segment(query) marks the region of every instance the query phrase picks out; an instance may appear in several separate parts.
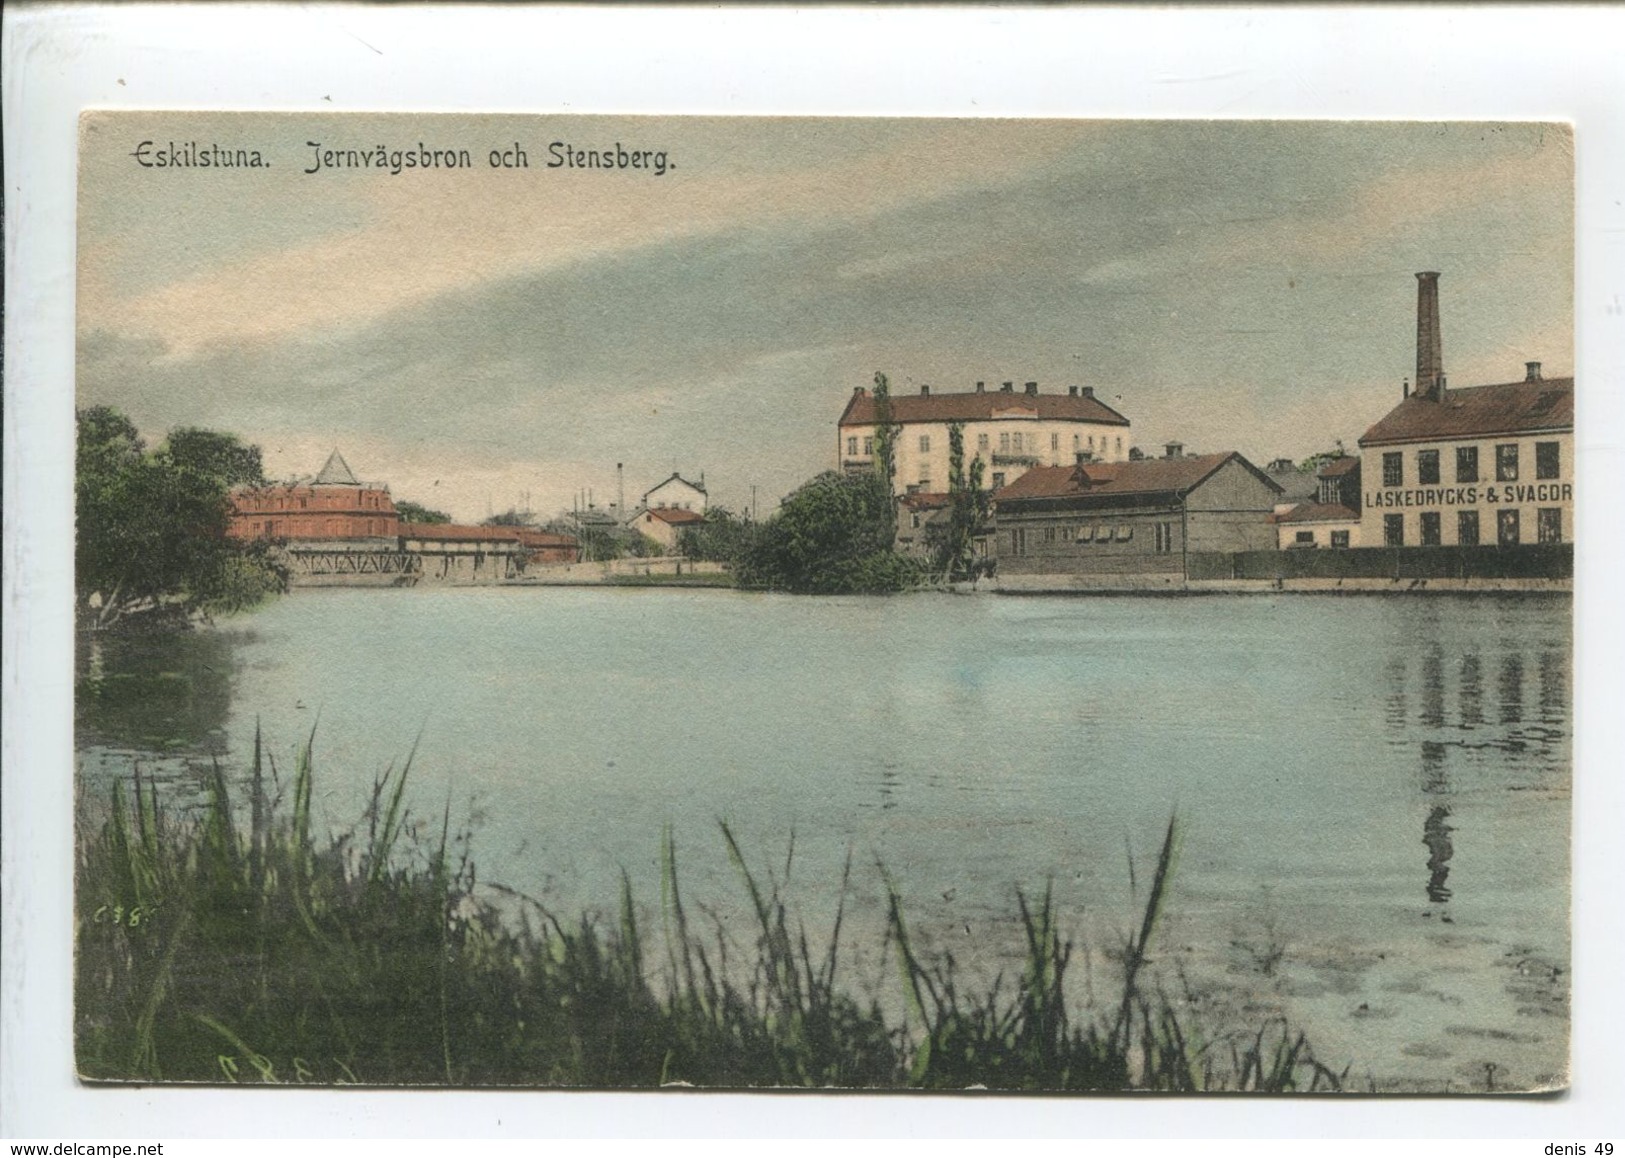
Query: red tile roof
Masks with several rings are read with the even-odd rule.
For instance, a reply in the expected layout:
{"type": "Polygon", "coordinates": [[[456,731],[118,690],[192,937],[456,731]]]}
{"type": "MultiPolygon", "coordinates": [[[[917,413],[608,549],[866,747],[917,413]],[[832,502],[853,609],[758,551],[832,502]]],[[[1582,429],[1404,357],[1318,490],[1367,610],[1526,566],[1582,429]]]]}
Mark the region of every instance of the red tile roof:
{"type": "MultiPolygon", "coordinates": [[[[898,424],[990,420],[1009,410],[1013,416],[1032,416],[1042,420],[1067,420],[1128,427],[1130,420],[1092,396],[990,391],[984,392],[920,395],[894,395],[890,399],[893,419],[898,424]]],[[[840,426],[869,426],[876,422],[874,397],[866,391],[853,393],[839,421],[840,426]]]]}
{"type": "Polygon", "coordinates": [[[1115,463],[1092,463],[1074,466],[1038,467],[1031,469],[995,494],[995,501],[1002,503],[1014,500],[1084,497],[1116,497],[1147,494],[1188,493],[1233,458],[1278,494],[1283,489],[1238,453],[1234,451],[1169,459],[1148,459],[1115,463]]]}
{"type": "Polygon", "coordinates": [[[1573,377],[1531,380],[1461,389],[1446,389],[1443,401],[1435,402],[1414,394],[1400,403],[1360,438],[1360,446],[1442,439],[1467,438],[1573,429],[1573,377]]]}
{"type": "Polygon", "coordinates": [[[905,494],[899,499],[900,505],[912,510],[932,510],[946,507],[949,503],[950,496],[944,492],[911,492],[905,494]]]}
{"type": "Polygon", "coordinates": [[[402,538],[467,542],[516,543],[532,548],[551,546],[575,546],[578,540],[571,536],[512,526],[476,526],[453,524],[401,523],[399,533],[402,538]]]}
{"type": "Polygon", "coordinates": [[[645,512],[650,516],[671,525],[686,525],[705,521],[702,513],[687,509],[679,508],[654,508],[645,512]]]}
{"type": "Polygon", "coordinates": [[[1358,521],[1360,517],[1359,513],[1348,507],[1336,504],[1303,503],[1291,510],[1275,517],[1274,521],[1279,524],[1342,521],[1358,521]]]}

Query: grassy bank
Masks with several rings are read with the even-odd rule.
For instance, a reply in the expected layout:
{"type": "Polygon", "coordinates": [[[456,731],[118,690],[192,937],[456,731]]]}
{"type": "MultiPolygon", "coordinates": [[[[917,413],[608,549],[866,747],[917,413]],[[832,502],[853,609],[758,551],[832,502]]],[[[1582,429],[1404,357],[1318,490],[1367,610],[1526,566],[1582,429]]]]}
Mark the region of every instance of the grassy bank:
{"type": "Polygon", "coordinates": [[[1065,983],[1073,951],[1049,897],[1017,896],[1024,962],[1020,977],[975,993],[961,991],[951,958],[925,959],[910,936],[904,899],[889,879],[886,945],[903,999],[898,1016],[853,997],[842,972],[840,910],[829,943],[814,949],[784,904],[775,874],[752,871],[730,829],[721,825],[719,851],[732,861],[754,922],[743,944],[694,931],[679,883],[677,852],[669,832],[663,841],[660,928],[640,928],[630,882],[624,878],[615,918],[563,918],[475,879],[466,833],[452,833],[447,813],[425,828],[409,825],[402,801],[409,765],[378,780],[363,818],[351,832],[317,839],[310,824],[314,761],[307,741],[285,786],[257,741],[247,800],[239,811],[217,767],[207,805],[189,816],[166,811],[150,784],[115,791],[106,819],[80,835],[78,868],[75,1032],[79,1073],[88,1080],[631,1087],[664,1085],[1053,1090],[1327,1090],[1340,1083],[1287,1025],[1204,1027],[1148,977],[1147,954],[1171,883],[1176,831],[1170,823],[1136,930],[1112,950],[1121,969],[1112,998],[1083,1009],[1069,1000],[1065,983]]]}

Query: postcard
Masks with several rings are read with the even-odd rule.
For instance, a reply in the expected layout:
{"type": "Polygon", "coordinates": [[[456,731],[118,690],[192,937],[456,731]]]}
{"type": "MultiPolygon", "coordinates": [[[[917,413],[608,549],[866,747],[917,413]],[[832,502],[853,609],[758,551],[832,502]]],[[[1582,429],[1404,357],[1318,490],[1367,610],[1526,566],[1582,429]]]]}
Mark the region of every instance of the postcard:
{"type": "Polygon", "coordinates": [[[1569,1086],[1574,517],[1574,134],[1561,123],[497,115],[106,110],[80,119],[76,402],[74,1048],[83,1083],[1307,1094],[1530,1093],[1569,1086]]]}

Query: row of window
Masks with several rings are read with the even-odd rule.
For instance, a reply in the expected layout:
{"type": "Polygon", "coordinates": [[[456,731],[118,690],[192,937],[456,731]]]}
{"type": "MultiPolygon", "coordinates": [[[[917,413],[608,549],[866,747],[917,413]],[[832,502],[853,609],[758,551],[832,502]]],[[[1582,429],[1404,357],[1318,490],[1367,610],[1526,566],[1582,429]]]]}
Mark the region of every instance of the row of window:
{"type": "MultiPolygon", "coordinates": [[[[1514,507],[1496,511],[1496,543],[1502,547],[1518,546],[1523,542],[1520,511],[1514,507]]],[[[1536,512],[1536,542],[1540,544],[1562,543],[1562,508],[1539,508],[1536,512]]],[[[1476,546],[1481,544],[1480,513],[1476,510],[1461,510],[1456,512],[1457,545],[1476,546]]],[[[1442,546],[1442,516],[1440,512],[1422,512],[1418,518],[1419,542],[1422,546],[1442,546]]],[[[1405,516],[1401,514],[1384,515],[1384,545],[1405,546],[1405,516]]]]}
{"type": "MultiPolygon", "coordinates": [[[[1346,549],[1350,547],[1350,530],[1332,530],[1330,534],[1330,546],[1335,549],[1346,549]]],[[[1314,531],[1298,531],[1295,535],[1295,543],[1301,546],[1311,546],[1315,545],[1314,531]]]]}
{"type": "MultiPolygon", "coordinates": [[[[1495,482],[1515,482],[1519,480],[1520,448],[1518,442],[1495,445],[1495,482]]],[[[1557,479],[1560,474],[1560,443],[1554,441],[1535,443],[1535,479],[1540,480],[1557,479]]],[[[1462,446],[1455,449],[1455,483],[1471,483],[1481,481],[1478,446],[1462,446]]],[[[1416,451],[1416,481],[1418,485],[1440,484],[1441,480],[1441,452],[1435,448],[1416,451]]],[[[1404,451],[1384,452],[1382,462],[1384,487],[1404,487],[1404,451]]]]}
{"type": "MultiPolygon", "coordinates": [[[[999,433],[999,454],[1039,454],[1041,436],[1037,433],[1016,431],[999,433]]],[[[1108,438],[1100,436],[1098,448],[1094,434],[1087,436],[1087,445],[1083,435],[1073,434],[1072,446],[1074,452],[1086,449],[1091,453],[1098,451],[1103,454],[1108,451],[1108,438]]],[[[859,456],[860,436],[847,436],[846,451],[849,457],[859,456]]],[[[931,451],[931,435],[919,435],[917,444],[919,453],[928,455],[931,451]]],[[[872,456],[874,452],[874,436],[861,436],[862,455],[872,456]]],[[[977,450],[990,451],[991,444],[989,433],[980,433],[977,437],[977,450]]],[[[1061,434],[1052,432],[1049,437],[1050,451],[1058,453],[1061,449],[1061,434]]],[[[1122,440],[1119,436],[1115,441],[1115,452],[1120,456],[1122,452],[1122,440]]]]}
{"type": "MultiPolygon", "coordinates": [[[[1133,525],[1084,524],[1076,526],[1047,526],[1035,531],[1045,543],[1065,542],[1103,544],[1114,542],[1128,542],[1133,539],[1135,530],[1133,525]]],[[[1156,553],[1169,553],[1173,550],[1174,532],[1172,522],[1153,523],[1154,547],[1156,553]]],[[[1026,553],[1028,529],[1019,528],[1008,531],[1008,542],[1012,555],[1022,555],[1026,553]]]]}

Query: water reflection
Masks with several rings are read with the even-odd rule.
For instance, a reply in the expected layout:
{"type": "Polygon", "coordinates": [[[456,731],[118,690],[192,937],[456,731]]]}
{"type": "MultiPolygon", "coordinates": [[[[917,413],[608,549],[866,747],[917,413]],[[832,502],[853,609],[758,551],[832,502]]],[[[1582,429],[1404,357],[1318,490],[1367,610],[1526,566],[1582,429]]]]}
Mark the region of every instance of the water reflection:
{"type": "Polygon", "coordinates": [[[1429,901],[1438,904],[1448,902],[1452,894],[1446,884],[1449,874],[1448,863],[1454,853],[1450,835],[1455,829],[1445,822],[1450,815],[1449,807],[1437,805],[1430,811],[1424,824],[1423,841],[1429,852],[1427,864],[1430,874],[1426,890],[1429,901]]]}
{"type": "Polygon", "coordinates": [[[190,751],[220,755],[226,751],[225,727],[230,710],[234,650],[242,636],[216,630],[156,631],[85,635],[76,638],[75,726],[82,742],[161,752],[190,751]]]}

